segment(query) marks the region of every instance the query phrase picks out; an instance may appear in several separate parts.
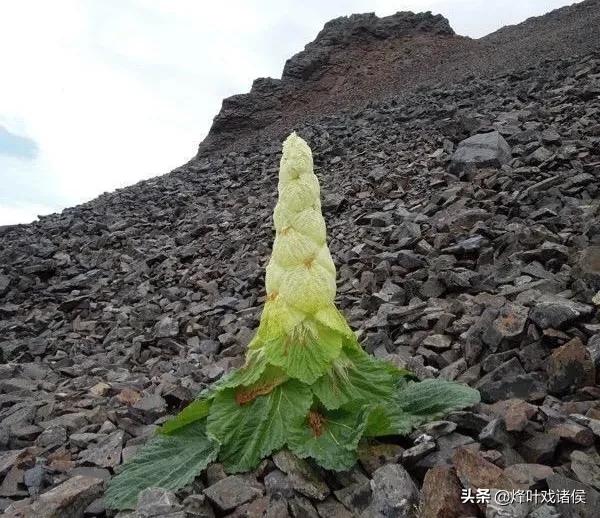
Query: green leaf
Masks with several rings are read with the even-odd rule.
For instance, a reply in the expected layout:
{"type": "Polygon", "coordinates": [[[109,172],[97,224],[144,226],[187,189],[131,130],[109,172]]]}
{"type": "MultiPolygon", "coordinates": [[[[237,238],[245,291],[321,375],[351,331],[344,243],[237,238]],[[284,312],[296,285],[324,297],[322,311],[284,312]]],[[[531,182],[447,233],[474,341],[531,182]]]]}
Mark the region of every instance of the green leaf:
{"type": "Polygon", "coordinates": [[[326,306],[315,313],[315,319],[322,324],[331,329],[338,332],[348,338],[356,341],[356,337],[349,326],[346,320],[339,310],[336,307],[333,303],[326,306]]]}
{"type": "Polygon", "coordinates": [[[440,418],[452,411],[471,406],[480,401],[480,395],[477,390],[459,383],[437,379],[430,379],[419,382],[413,382],[401,384],[392,398],[379,403],[371,414],[365,436],[404,435],[420,424],[440,418]]]}
{"type": "Polygon", "coordinates": [[[159,434],[169,435],[192,423],[203,419],[208,415],[211,404],[211,399],[200,399],[194,401],[183,409],[177,416],[165,422],[159,430],[159,434]]]}
{"type": "Polygon", "coordinates": [[[135,509],[138,495],[142,490],[152,487],[159,487],[170,490],[181,488],[189,483],[211,462],[217,457],[219,446],[217,442],[208,438],[205,432],[205,422],[194,423],[178,430],[174,435],[158,435],[139,451],[134,458],[125,464],[122,471],[112,480],[104,498],[106,507],[117,509],[135,509]]]}
{"type": "Polygon", "coordinates": [[[258,350],[251,350],[248,353],[244,366],[224,376],[201,394],[202,398],[193,402],[182,410],[178,415],[164,423],[162,427],[159,429],[159,433],[169,435],[181,428],[193,422],[203,419],[208,415],[212,400],[216,392],[229,388],[234,388],[240,386],[251,386],[266,376],[274,377],[276,373],[272,372],[277,368],[267,365],[264,351],[258,350]]]}
{"type": "Polygon", "coordinates": [[[402,411],[415,417],[430,420],[440,417],[451,411],[474,405],[480,401],[480,395],[478,391],[464,384],[438,379],[428,379],[417,383],[413,382],[407,384],[398,391],[395,397],[399,403],[402,411]]]}
{"type": "Polygon", "coordinates": [[[322,468],[340,471],[351,468],[357,460],[357,447],[366,427],[371,408],[369,405],[344,407],[335,410],[311,411],[299,427],[291,427],[289,431],[288,448],[301,458],[312,457],[322,468]]]}
{"type": "Polygon", "coordinates": [[[301,326],[297,326],[294,333],[289,334],[265,343],[265,352],[269,362],[282,368],[290,377],[295,378],[309,385],[313,383],[329,369],[333,360],[340,355],[342,344],[342,335],[321,325],[306,322],[301,326]]]}
{"type": "Polygon", "coordinates": [[[253,349],[248,351],[244,366],[227,374],[211,386],[211,390],[219,391],[228,388],[232,388],[243,385],[250,385],[258,381],[267,366],[267,359],[264,351],[259,349],[253,349]]]}
{"type": "Polygon", "coordinates": [[[330,369],[311,386],[312,391],[327,409],[334,409],[351,402],[361,402],[370,403],[392,397],[398,381],[404,373],[387,362],[376,359],[364,352],[352,349],[343,351],[339,357],[333,361],[330,369]]]}
{"type": "Polygon", "coordinates": [[[268,394],[259,396],[243,405],[236,402],[236,389],[226,389],[216,395],[208,418],[207,427],[208,434],[222,444],[219,459],[229,472],[247,471],[256,467],[262,459],[285,444],[290,428],[299,427],[312,403],[311,389],[294,379],[277,386],[268,394]]]}
{"type": "Polygon", "coordinates": [[[369,416],[366,428],[364,434],[365,437],[373,437],[393,435],[406,435],[411,432],[413,425],[410,416],[402,412],[397,404],[392,399],[378,403],[372,410],[369,416]]]}

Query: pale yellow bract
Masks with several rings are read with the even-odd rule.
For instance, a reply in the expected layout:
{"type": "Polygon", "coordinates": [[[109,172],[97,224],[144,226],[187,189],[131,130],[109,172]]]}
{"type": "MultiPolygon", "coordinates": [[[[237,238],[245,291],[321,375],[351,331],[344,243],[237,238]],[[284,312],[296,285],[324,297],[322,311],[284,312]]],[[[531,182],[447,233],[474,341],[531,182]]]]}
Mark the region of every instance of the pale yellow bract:
{"type": "Polygon", "coordinates": [[[278,189],[279,197],[275,210],[274,222],[276,234],[272,255],[266,270],[267,300],[278,301],[303,313],[313,315],[319,310],[334,302],[336,290],[335,277],[336,271],[326,243],[326,227],[321,211],[319,182],[313,171],[313,162],[311,150],[307,143],[294,132],[284,141],[280,169],[278,189]]]}
{"type": "Polygon", "coordinates": [[[266,269],[266,300],[257,339],[264,340],[292,332],[298,325],[316,321],[347,335],[352,332],[334,306],[336,291],[336,269],[327,246],[325,221],[321,213],[320,190],[319,182],[313,170],[312,152],[307,143],[294,132],[284,142],[279,175],[278,198],[273,217],[276,234],[271,257],[266,269]]]}

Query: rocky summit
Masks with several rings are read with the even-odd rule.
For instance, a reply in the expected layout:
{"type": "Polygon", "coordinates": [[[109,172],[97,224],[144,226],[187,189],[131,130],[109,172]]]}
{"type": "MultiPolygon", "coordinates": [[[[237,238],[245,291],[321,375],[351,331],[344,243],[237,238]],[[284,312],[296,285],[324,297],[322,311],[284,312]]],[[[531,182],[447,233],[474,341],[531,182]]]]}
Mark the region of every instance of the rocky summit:
{"type": "Polygon", "coordinates": [[[168,175],[145,181],[27,225],[0,227],[0,508],[8,517],[113,517],[101,499],[107,482],[161,424],[227,371],[240,365],[264,303],[264,267],[270,253],[281,135],[294,129],[311,145],[321,185],[330,246],[338,271],[338,303],[369,353],[409,368],[421,379],[436,377],[463,382],[480,389],[482,403],[421,427],[411,435],[364,447],[358,464],[348,473],[326,472],[282,450],[250,474],[227,475],[218,463],[176,494],[157,488],[141,493],[136,510],[119,517],[427,517],[595,517],[600,503],[600,160],[600,1],[588,0],[476,40],[456,36],[444,18],[428,14],[356,15],[329,22],[313,43],[286,63],[282,79],[257,79],[251,93],[227,99],[197,157],[168,175]],[[505,506],[461,501],[461,491],[486,489],[584,492],[585,505],[566,500],[514,502],[505,506]]]}

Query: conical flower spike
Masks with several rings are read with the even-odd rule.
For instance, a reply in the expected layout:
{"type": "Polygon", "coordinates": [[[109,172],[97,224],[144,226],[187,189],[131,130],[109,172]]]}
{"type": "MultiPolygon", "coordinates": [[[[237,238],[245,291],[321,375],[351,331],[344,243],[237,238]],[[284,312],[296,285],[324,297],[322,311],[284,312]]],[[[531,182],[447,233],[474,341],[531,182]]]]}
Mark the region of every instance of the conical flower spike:
{"type": "Polygon", "coordinates": [[[278,199],[274,212],[275,239],[271,258],[266,269],[266,301],[257,335],[250,345],[250,350],[263,349],[271,363],[280,367],[291,377],[311,384],[328,369],[331,361],[339,356],[343,340],[358,347],[352,332],[335,306],[334,301],[336,293],[336,271],[326,241],[326,227],[321,211],[319,182],[313,171],[313,163],[311,150],[304,140],[293,132],[284,142],[279,174],[278,199]]]}
{"type": "MultiPolygon", "coordinates": [[[[267,302],[263,316],[263,320],[268,320],[271,306],[290,314],[288,320],[292,328],[307,318],[314,317],[317,312],[333,305],[336,290],[335,277],[335,268],[326,243],[326,226],[321,212],[319,183],[313,172],[313,164],[311,151],[305,141],[293,133],[284,142],[280,168],[278,191],[279,197],[274,213],[274,223],[276,234],[271,259],[266,269],[266,280],[267,302]]],[[[282,332],[289,331],[289,328],[282,328],[282,332]]]]}
{"type": "Polygon", "coordinates": [[[272,255],[266,270],[266,300],[257,333],[249,345],[244,366],[223,378],[206,390],[177,416],[164,424],[157,435],[112,481],[105,498],[108,508],[134,508],[140,490],[155,486],[174,490],[189,483],[213,460],[218,459],[229,472],[247,471],[255,468],[263,458],[280,449],[287,448],[301,458],[311,458],[323,468],[337,470],[349,469],[356,461],[359,441],[380,436],[405,434],[423,422],[441,417],[449,411],[479,402],[479,392],[464,385],[431,379],[416,384],[408,373],[365,353],[334,303],[336,293],[335,268],[326,241],[326,229],[321,211],[319,182],[314,174],[311,150],[303,139],[292,133],[284,143],[279,175],[278,198],[274,213],[275,238],[272,255]]]}

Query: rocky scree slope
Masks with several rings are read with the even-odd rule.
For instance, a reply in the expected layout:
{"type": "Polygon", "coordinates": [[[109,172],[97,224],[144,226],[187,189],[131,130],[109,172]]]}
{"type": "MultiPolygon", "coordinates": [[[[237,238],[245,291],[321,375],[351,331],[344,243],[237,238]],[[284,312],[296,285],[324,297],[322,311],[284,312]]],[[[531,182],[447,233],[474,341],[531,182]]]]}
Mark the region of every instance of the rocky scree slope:
{"type": "Polygon", "coordinates": [[[444,17],[427,13],[400,12],[388,17],[379,18],[371,13],[338,18],[328,22],[313,42],[286,62],[281,79],[261,78],[255,80],[250,92],[225,99],[207,137],[200,145],[199,154],[240,148],[257,139],[259,129],[265,141],[284,138],[289,128],[324,113],[334,113],[343,108],[356,108],[359,104],[401,94],[439,82],[466,80],[471,77],[480,77],[533,65],[541,58],[552,59],[585,54],[600,46],[600,0],[587,0],[526,21],[515,26],[505,27],[483,38],[476,40],[456,35],[444,17]]]}
{"type": "MultiPolygon", "coordinates": [[[[293,516],[350,517],[425,516],[496,516],[493,506],[460,504],[460,488],[577,489],[586,491],[586,506],[563,503],[509,505],[513,517],[595,516],[600,500],[600,409],[597,371],[600,367],[600,319],[593,298],[600,288],[600,53],[551,60],[520,70],[439,86],[319,118],[294,128],[312,145],[323,193],[330,245],[339,272],[338,303],[370,353],[409,367],[421,378],[435,376],[458,380],[480,388],[483,402],[472,410],[456,412],[407,436],[364,448],[359,465],[347,473],[325,472],[282,452],[248,475],[227,476],[217,463],[178,494],[155,489],[144,493],[131,517],[293,516]]],[[[101,497],[107,481],[164,420],[190,401],[200,390],[242,361],[244,348],[257,325],[263,300],[263,276],[272,241],[271,213],[275,200],[280,145],[276,142],[222,155],[202,156],[168,175],[145,181],[32,224],[0,228],[0,508],[11,517],[106,516],[101,497]]]]}

